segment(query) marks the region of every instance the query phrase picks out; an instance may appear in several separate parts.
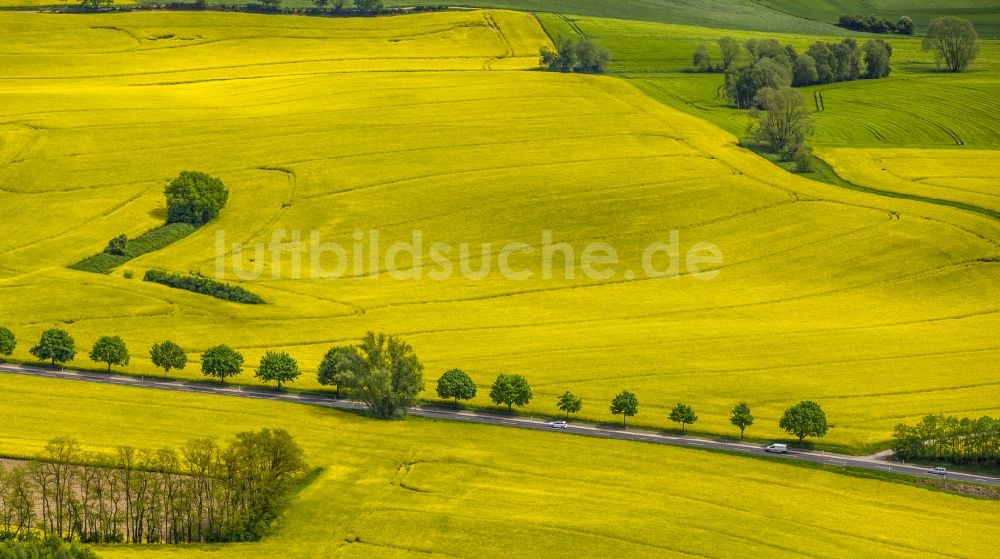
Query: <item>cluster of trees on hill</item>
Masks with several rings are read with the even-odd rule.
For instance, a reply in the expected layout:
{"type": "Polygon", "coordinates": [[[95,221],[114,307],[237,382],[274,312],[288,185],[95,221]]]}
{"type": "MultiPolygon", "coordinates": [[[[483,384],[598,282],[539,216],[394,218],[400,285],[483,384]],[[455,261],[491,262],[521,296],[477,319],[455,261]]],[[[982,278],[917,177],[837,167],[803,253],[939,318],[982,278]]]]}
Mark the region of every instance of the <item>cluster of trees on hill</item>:
{"type": "MultiPolygon", "coordinates": [[[[313,0],[313,3],[319,8],[332,8],[334,12],[341,12],[347,10],[352,4],[355,10],[364,13],[378,13],[384,11],[384,5],[382,0],[313,0]]],[[[281,0],[267,0],[277,6],[281,0]]]]}
{"type": "Polygon", "coordinates": [[[902,16],[895,23],[890,21],[883,17],[870,15],[865,16],[857,15],[844,15],[839,18],[837,25],[844,28],[862,32],[877,33],[895,33],[905,35],[912,35],[915,31],[915,24],[913,19],[908,16],[902,16]]]}
{"type": "Polygon", "coordinates": [[[31,538],[38,530],[50,536],[89,543],[178,543],[258,540],[279,512],[288,491],[307,469],[301,448],[286,431],[265,429],[255,432],[241,432],[224,448],[212,439],[191,439],[180,449],[145,450],[122,446],[112,454],[84,453],[76,441],[64,437],[51,440],[40,459],[0,469],[0,537],[10,539],[31,538]]]}
{"type": "Polygon", "coordinates": [[[775,88],[804,86],[862,79],[874,79],[887,77],[891,71],[892,46],[881,39],[868,40],[862,47],[853,39],[849,38],[837,43],[817,41],[803,53],[798,53],[792,45],[783,45],[776,39],[750,39],[742,46],[731,38],[723,37],[717,41],[722,55],[720,64],[714,64],[706,44],[701,44],[694,53],[692,60],[696,69],[703,72],[723,72],[725,76],[724,92],[726,96],[736,107],[745,109],[754,106],[757,92],[766,87],[775,88]],[[748,56],[747,64],[736,65],[742,57],[743,48],[748,56]]]}
{"type": "Polygon", "coordinates": [[[973,464],[1000,467],[1000,418],[993,418],[986,416],[976,419],[939,415],[927,415],[917,425],[911,426],[904,424],[897,425],[893,434],[893,450],[896,457],[905,460],[915,460],[928,459],[945,461],[957,464],[973,464]]]}
{"type": "Polygon", "coordinates": [[[611,59],[610,51],[598,44],[588,37],[572,40],[561,37],[555,39],[555,51],[545,46],[540,51],[540,67],[548,71],[586,73],[604,73],[611,59]]]}
{"type": "Polygon", "coordinates": [[[772,153],[778,154],[782,160],[795,163],[800,172],[810,171],[812,167],[812,152],[807,142],[814,129],[814,121],[798,92],[789,87],[777,88],[765,87],[759,91],[755,97],[756,106],[751,111],[751,120],[748,129],[748,142],[763,146],[772,153]]]}
{"type": "Polygon", "coordinates": [[[130,239],[123,233],[111,239],[101,254],[89,257],[71,266],[74,269],[98,273],[110,273],[113,268],[141,255],[161,249],[185,237],[200,227],[218,216],[228,201],[228,191],[220,179],[200,172],[184,171],[169,183],[164,192],[167,206],[167,223],[145,233],[134,239],[130,239]]]}

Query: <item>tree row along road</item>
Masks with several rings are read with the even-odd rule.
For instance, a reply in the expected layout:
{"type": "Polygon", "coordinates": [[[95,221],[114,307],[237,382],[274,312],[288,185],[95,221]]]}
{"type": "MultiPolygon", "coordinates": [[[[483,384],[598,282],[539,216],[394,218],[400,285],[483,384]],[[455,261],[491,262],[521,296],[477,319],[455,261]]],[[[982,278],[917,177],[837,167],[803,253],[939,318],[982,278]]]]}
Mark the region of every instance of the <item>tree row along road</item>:
{"type": "MultiPolygon", "coordinates": [[[[553,435],[568,434],[671,445],[699,449],[709,449],[738,454],[776,457],[781,459],[803,461],[832,466],[857,468],[932,478],[941,477],[927,472],[927,467],[901,464],[880,459],[875,456],[862,457],[815,451],[794,451],[781,455],[767,453],[762,445],[742,442],[717,440],[694,436],[683,436],[643,430],[626,430],[585,423],[570,424],[564,429],[555,430],[549,426],[548,420],[463,410],[453,410],[424,406],[407,409],[407,413],[413,416],[539,430],[553,431],[553,435]]],[[[73,380],[135,387],[160,389],[205,394],[269,400],[314,405],[347,410],[362,410],[365,406],[358,402],[315,395],[267,391],[233,385],[214,385],[120,375],[99,374],[72,370],[53,370],[21,365],[2,364],[0,372],[47,378],[73,380]]],[[[1000,486],[1000,477],[949,471],[946,476],[950,480],[1000,486]]]]}

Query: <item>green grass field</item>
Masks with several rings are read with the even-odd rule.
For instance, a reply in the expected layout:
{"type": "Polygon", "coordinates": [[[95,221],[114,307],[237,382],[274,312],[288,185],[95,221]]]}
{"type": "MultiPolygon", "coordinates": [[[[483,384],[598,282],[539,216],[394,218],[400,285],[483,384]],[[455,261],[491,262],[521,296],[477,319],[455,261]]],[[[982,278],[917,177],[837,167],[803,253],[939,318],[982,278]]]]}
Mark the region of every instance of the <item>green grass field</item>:
{"type": "MultiPolygon", "coordinates": [[[[813,91],[822,91],[826,110],[816,114],[815,144],[823,146],[878,147],[998,147],[1000,140],[1000,107],[996,92],[1000,86],[1000,41],[981,41],[981,53],[969,72],[958,75],[936,71],[933,53],[922,51],[920,38],[891,37],[894,53],[892,59],[893,72],[888,79],[846,82],[798,89],[812,106],[813,91]]],[[[752,32],[584,17],[569,17],[546,14],[539,17],[551,35],[572,37],[582,33],[611,49],[614,56],[611,70],[624,76],[649,95],[669,105],[710,121],[735,134],[743,134],[748,120],[745,111],[730,108],[718,91],[724,80],[723,75],[690,73],[692,54],[700,43],[708,43],[712,55],[719,56],[715,41],[722,36],[730,36],[742,42],[749,38],[775,38],[803,52],[815,40],[840,41],[837,37],[752,32]]]]}
{"type": "Polygon", "coordinates": [[[1000,1],[995,0],[791,0],[754,0],[759,4],[787,14],[827,22],[836,22],[841,15],[880,15],[895,21],[899,16],[907,15],[913,18],[917,24],[917,34],[922,33],[933,18],[944,16],[958,16],[972,21],[981,34],[987,38],[995,38],[1000,31],[1000,1]]]}
{"type": "MultiPolygon", "coordinates": [[[[445,5],[449,6],[508,9],[541,13],[563,13],[636,20],[683,23],[716,27],[778,31],[792,30],[817,33],[844,33],[840,29],[831,25],[836,19],[824,22],[774,9],[751,0],[507,0],[465,0],[450,3],[437,0],[384,0],[385,7],[440,6],[445,5]]],[[[282,0],[281,5],[285,7],[315,7],[313,0],[282,0]]],[[[209,0],[209,3],[230,4],[251,3],[246,0],[209,0]]],[[[28,1],[49,2],[54,0],[0,0],[15,3],[28,1]]],[[[155,3],[150,0],[138,0],[138,3],[155,3]]]]}
{"type": "MultiPolygon", "coordinates": [[[[83,349],[72,366],[85,366],[88,346],[100,335],[121,334],[133,349],[132,371],[151,373],[149,345],[171,337],[195,358],[208,346],[227,342],[248,354],[243,383],[265,349],[288,349],[306,369],[297,387],[315,387],[314,370],[328,346],[356,340],[369,328],[402,335],[425,361],[428,386],[447,368],[463,367],[481,387],[475,405],[487,405],[488,385],[499,372],[522,372],[535,387],[531,413],[555,413],[555,397],[569,388],[584,398],[583,418],[612,422],[607,402],[623,388],[639,393],[639,423],[667,427],[666,413],[678,399],[693,404],[701,418],[695,430],[731,434],[727,412],[737,400],[749,400],[759,421],[748,434],[776,438],[780,411],[802,398],[821,401],[834,424],[826,443],[859,447],[883,442],[895,424],[931,413],[998,414],[996,368],[1000,263],[998,222],[959,210],[853,192],[795,177],[735,145],[735,136],[652,99],[623,79],[528,72],[547,38],[531,16],[496,10],[367,19],[271,17],[236,14],[145,13],[85,17],[4,12],[0,119],[0,207],[7,208],[0,237],[0,319],[21,338],[15,357],[21,360],[44,327],[65,326],[83,349]],[[293,278],[288,258],[244,286],[271,304],[250,308],[143,282],[70,270],[66,266],[98,252],[118,233],[133,236],[162,223],[165,182],[186,168],[222,176],[232,193],[222,218],[163,250],[125,264],[139,279],[146,268],[214,275],[215,233],[224,230],[228,242],[270,242],[273,230],[320,230],[323,240],[352,245],[353,231],[378,229],[385,247],[421,229],[427,243],[526,242],[538,247],[543,229],[580,250],[591,240],[607,240],[620,252],[621,263],[609,279],[509,280],[493,272],[484,279],[398,280],[385,275],[334,280],[293,278]],[[628,278],[648,243],[666,240],[670,230],[679,230],[683,250],[701,241],[717,244],[725,258],[718,280],[628,278]]],[[[514,263],[539,273],[539,261],[515,258],[514,263]]],[[[200,376],[196,361],[182,375],[200,376]]]]}
{"type": "Polygon", "coordinates": [[[1000,544],[1000,503],[951,495],[903,485],[723,454],[496,427],[412,419],[384,422],[311,406],[156,391],[4,375],[0,377],[0,454],[33,455],[53,436],[75,437],[86,449],[112,451],[116,445],[176,447],[189,438],[211,436],[228,439],[237,431],[271,427],[287,428],[300,443],[310,464],[323,472],[295,498],[266,539],[253,544],[99,548],[104,558],[171,558],[234,557],[287,559],[325,557],[606,557],[619,554],[639,558],[690,555],[701,557],[766,556],[801,557],[924,557],[987,558],[1000,544]]]}

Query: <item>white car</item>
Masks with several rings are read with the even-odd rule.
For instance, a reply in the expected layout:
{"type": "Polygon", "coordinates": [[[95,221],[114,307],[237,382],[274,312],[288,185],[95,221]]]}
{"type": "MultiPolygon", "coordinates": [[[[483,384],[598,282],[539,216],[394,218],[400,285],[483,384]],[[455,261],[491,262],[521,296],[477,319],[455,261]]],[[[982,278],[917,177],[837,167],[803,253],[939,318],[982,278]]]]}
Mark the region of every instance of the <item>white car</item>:
{"type": "Polygon", "coordinates": [[[775,443],[765,447],[765,451],[768,452],[786,454],[789,452],[787,444],[781,443],[775,443]]]}
{"type": "Polygon", "coordinates": [[[569,426],[568,425],[567,421],[552,421],[547,424],[551,428],[561,429],[565,429],[569,426]]]}
{"type": "Polygon", "coordinates": [[[933,467],[927,470],[927,472],[931,474],[943,476],[947,474],[947,472],[946,468],[942,467],[933,467]]]}

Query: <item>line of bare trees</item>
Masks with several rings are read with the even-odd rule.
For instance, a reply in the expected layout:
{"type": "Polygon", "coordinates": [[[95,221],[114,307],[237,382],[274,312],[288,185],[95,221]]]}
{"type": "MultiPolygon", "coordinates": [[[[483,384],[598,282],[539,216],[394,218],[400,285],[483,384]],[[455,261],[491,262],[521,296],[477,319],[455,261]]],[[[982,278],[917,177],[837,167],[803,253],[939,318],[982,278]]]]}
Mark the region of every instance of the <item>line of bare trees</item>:
{"type": "Polygon", "coordinates": [[[42,534],[89,543],[178,543],[258,540],[277,514],[289,489],[306,470],[302,449],[285,430],[266,430],[239,433],[228,445],[221,446],[213,439],[191,439],[179,449],[145,450],[122,446],[112,454],[85,453],[74,439],[58,438],[48,443],[42,456],[30,462],[12,462],[0,467],[0,539],[25,539],[42,534]]]}

